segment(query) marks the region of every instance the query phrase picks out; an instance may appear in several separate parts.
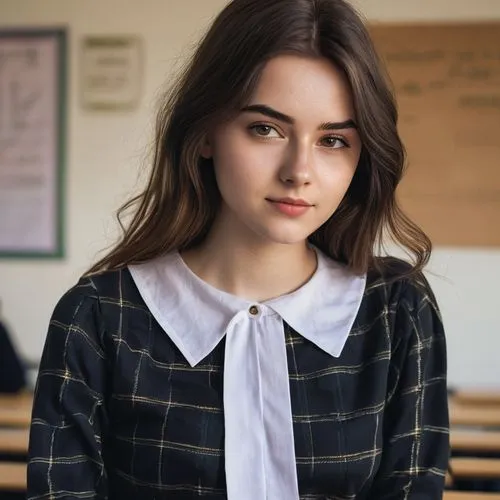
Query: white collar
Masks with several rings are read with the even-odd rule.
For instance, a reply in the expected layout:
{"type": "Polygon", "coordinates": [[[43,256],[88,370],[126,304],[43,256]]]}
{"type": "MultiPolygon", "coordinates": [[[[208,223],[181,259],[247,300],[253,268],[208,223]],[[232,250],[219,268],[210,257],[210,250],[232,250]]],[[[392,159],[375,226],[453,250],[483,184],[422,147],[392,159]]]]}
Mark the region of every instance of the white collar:
{"type": "MultiPolygon", "coordinates": [[[[248,308],[255,303],[219,290],[200,279],[187,266],[178,253],[174,252],[141,264],[128,266],[132,277],[145,303],[158,323],[193,367],[210,354],[224,336],[231,320],[239,312],[248,308]]],[[[350,332],[363,297],[366,283],[366,275],[357,276],[343,265],[330,259],[315,248],[318,256],[317,270],[308,282],[294,292],[262,303],[275,312],[298,333],[332,356],[339,357],[350,332]]]]}

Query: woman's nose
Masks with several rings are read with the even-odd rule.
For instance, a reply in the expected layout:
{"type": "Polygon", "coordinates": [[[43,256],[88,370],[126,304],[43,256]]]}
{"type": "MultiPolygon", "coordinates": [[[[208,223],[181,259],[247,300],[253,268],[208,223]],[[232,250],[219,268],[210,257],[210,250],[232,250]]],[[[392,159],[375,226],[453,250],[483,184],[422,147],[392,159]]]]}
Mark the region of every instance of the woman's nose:
{"type": "Polygon", "coordinates": [[[287,154],[279,173],[280,180],[284,183],[290,185],[303,185],[310,184],[311,180],[311,168],[312,154],[309,147],[305,144],[301,145],[290,145],[290,149],[287,154]]]}

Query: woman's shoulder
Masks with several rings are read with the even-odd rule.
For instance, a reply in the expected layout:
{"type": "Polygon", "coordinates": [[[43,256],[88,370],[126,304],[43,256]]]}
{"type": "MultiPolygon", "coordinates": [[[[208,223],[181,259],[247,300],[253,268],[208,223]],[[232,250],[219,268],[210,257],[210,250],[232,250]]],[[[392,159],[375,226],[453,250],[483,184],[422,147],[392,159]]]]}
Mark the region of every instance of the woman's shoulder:
{"type": "Polygon", "coordinates": [[[136,289],[129,270],[127,266],[119,268],[101,271],[97,273],[83,275],[75,286],[87,288],[89,292],[100,298],[119,298],[123,299],[124,296],[129,296],[136,289]]]}
{"type": "Polygon", "coordinates": [[[367,283],[366,287],[367,293],[372,292],[378,294],[382,294],[386,301],[399,303],[402,301],[415,304],[419,303],[423,300],[430,301],[435,303],[435,297],[431,287],[423,271],[415,269],[413,265],[403,259],[391,256],[375,257],[373,264],[367,274],[367,283]]]}
{"type": "Polygon", "coordinates": [[[441,342],[444,337],[442,319],[440,309],[433,291],[423,271],[415,269],[409,262],[393,257],[384,257],[379,259],[368,273],[366,290],[363,304],[365,313],[377,318],[377,323],[382,330],[386,329],[394,340],[392,345],[397,346],[401,340],[405,339],[414,342],[428,342],[429,347],[436,340],[441,342]],[[417,341],[412,337],[416,336],[417,341]]]}
{"type": "Polygon", "coordinates": [[[102,313],[116,306],[120,307],[124,305],[141,308],[141,300],[127,267],[119,269],[107,270],[94,274],[89,274],[81,276],[76,283],[72,286],[61,296],[56,305],[54,311],[54,316],[64,319],[74,318],[84,310],[92,309],[95,312],[102,313]]]}

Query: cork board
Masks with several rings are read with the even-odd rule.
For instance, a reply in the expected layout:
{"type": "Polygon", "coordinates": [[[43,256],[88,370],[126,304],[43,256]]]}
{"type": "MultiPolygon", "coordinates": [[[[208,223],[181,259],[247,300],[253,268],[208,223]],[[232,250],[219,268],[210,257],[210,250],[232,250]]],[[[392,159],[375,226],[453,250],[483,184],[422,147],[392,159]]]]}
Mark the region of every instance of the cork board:
{"type": "Polygon", "coordinates": [[[435,245],[500,247],[500,23],[482,23],[478,24],[439,24],[375,25],[370,28],[378,51],[386,65],[396,93],[400,114],[399,130],[407,150],[409,168],[398,192],[403,209],[428,233],[435,245]]]}

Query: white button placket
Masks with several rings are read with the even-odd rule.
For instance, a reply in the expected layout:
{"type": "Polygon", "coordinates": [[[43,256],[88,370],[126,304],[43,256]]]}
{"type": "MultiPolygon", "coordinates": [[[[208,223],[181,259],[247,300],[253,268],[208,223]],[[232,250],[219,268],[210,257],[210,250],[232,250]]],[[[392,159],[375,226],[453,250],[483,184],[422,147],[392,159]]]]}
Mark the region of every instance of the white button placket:
{"type": "Polygon", "coordinates": [[[225,465],[228,500],[249,500],[266,499],[266,489],[264,455],[264,446],[262,432],[262,422],[263,416],[261,383],[257,339],[254,319],[258,316],[247,311],[242,311],[233,318],[226,332],[226,343],[224,367],[224,396],[225,440],[225,465]]]}
{"type": "Polygon", "coordinates": [[[267,482],[267,498],[275,500],[298,500],[299,498],[293,430],[287,357],[283,321],[279,315],[273,313],[262,317],[259,330],[260,366],[260,376],[263,381],[262,388],[264,434],[266,478],[267,482]]]}
{"type": "Polygon", "coordinates": [[[275,313],[263,305],[251,305],[246,311],[242,311],[233,318],[226,332],[226,341],[224,383],[225,443],[226,479],[229,500],[295,500],[299,498],[298,493],[289,387],[287,362],[282,319],[275,313]]]}

